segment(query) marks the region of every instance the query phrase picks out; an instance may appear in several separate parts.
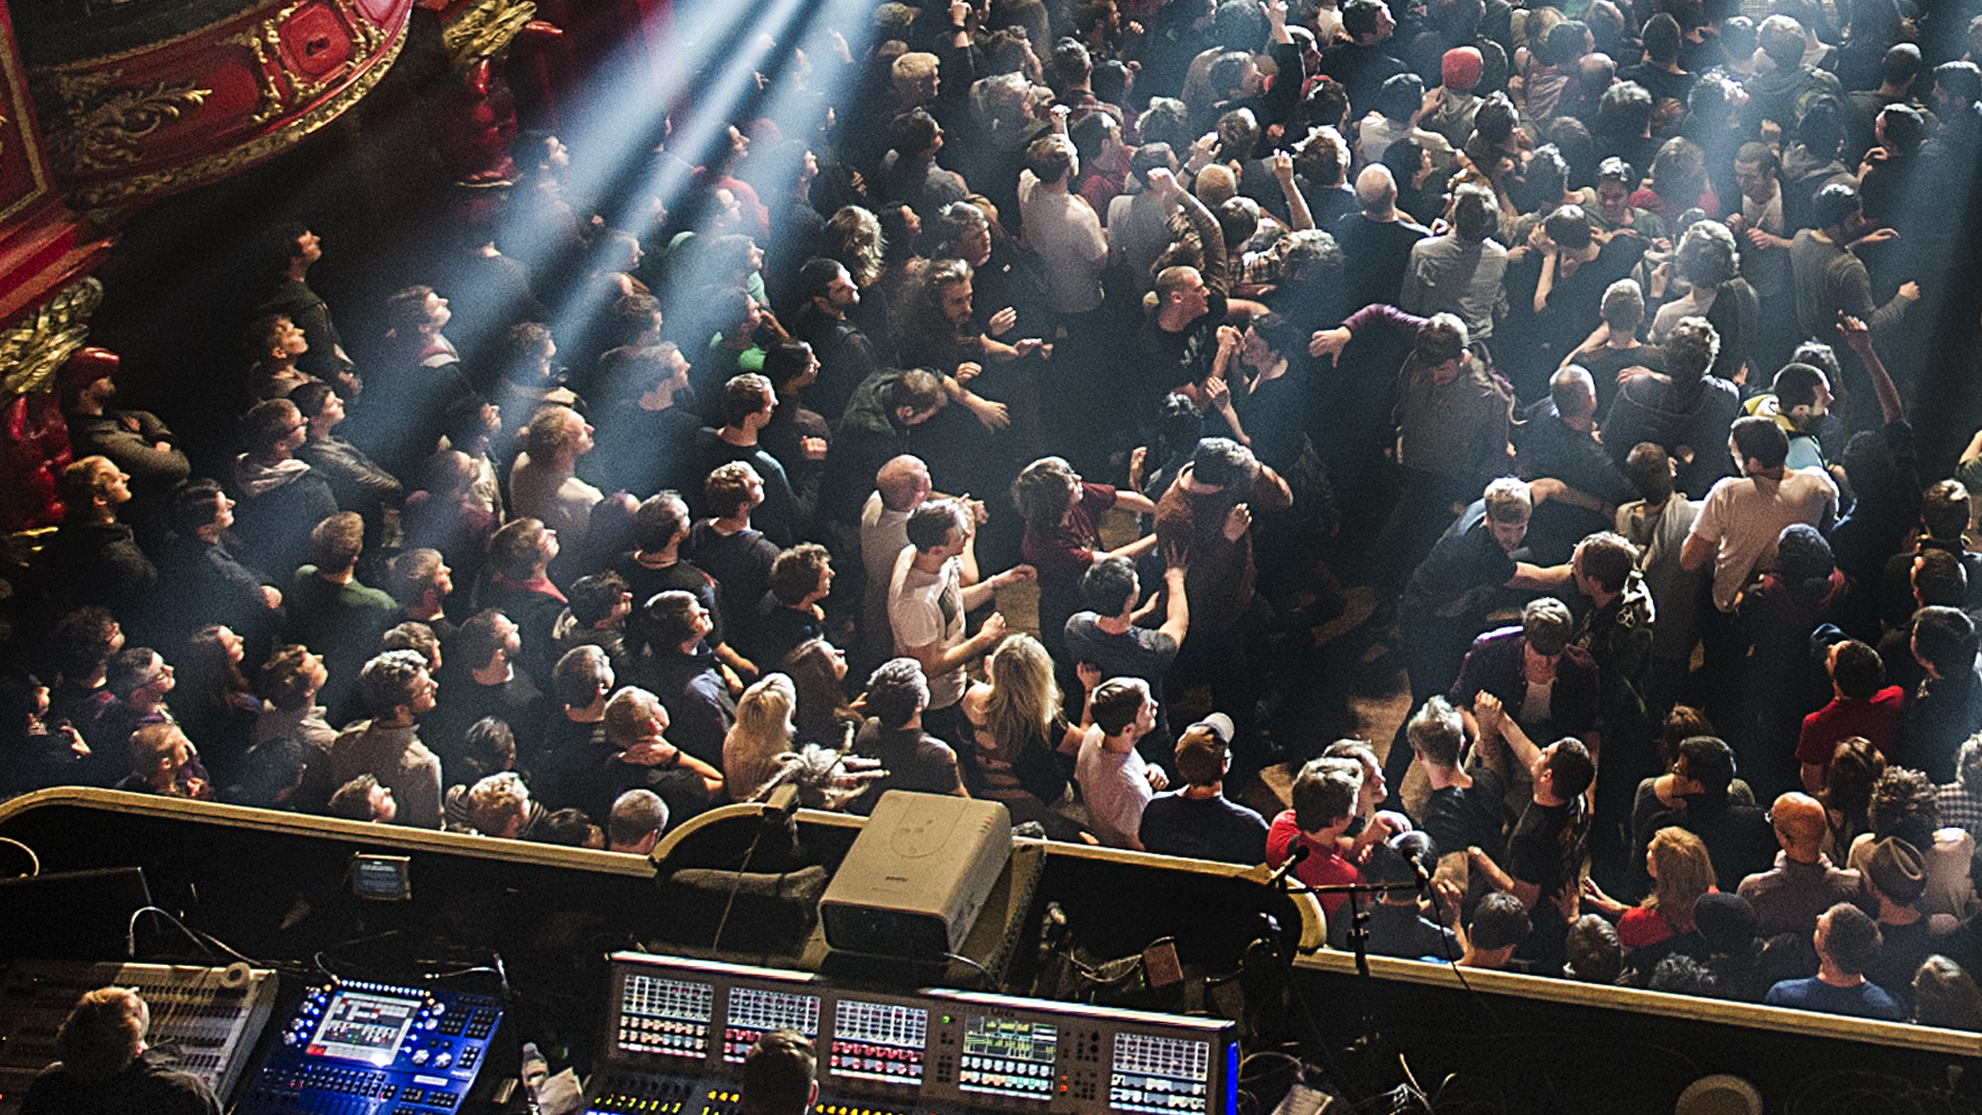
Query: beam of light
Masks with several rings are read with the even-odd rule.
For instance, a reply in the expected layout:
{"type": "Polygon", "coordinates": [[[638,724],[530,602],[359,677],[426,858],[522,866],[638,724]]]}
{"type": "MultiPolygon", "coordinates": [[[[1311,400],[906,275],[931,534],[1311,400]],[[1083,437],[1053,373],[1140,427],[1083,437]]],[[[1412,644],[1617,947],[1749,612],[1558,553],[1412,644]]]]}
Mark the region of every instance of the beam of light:
{"type": "MultiPolygon", "coordinates": [[[[561,109],[561,132],[572,152],[571,165],[558,176],[563,195],[581,221],[596,212],[607,226],[643,237],[655,230],[656,205],[675,217],[668,227],[699,227],[702,198],[690,192],[695,169],[712,162],[729,142],[728,127],[766,116],[815,148],[820,137],[793,125],[794,108],[807,100],[829,105],[839,90],[818,87],[818,78],[856,80],[874,26],[864,0],[777,0],[766,9],[715,3],[696,4],[679,23],[673,57],[649,61],[644,40],[629,40],[593,70],[574,108],[561,109]],[[833,30],[841,30],[856,61],[852,68],[825,61],[833,30]],[[814,86],[801,89],[794,77],[801,48],[813,59],[814,86]]],[[[542,292],[564,298],[549,305],[553,334],[564,344],[599,333],[600,291],[585,281],[573,281],[560,290],[542,292]]],[[[756,181],[786,180],[808,145],[800,142],[791,150],[757,150],[751,154],[779,172],[756,181]]],[[[685,301],[700,293],[687,282],[659,291],[670,325],[695,308],[685,301]]],[[[505,232],[521,241],[542,240],[519,223],[533,219],[529,207],[513,206],[505,232]]],[[[781,197],[761,197],[769,207],[784,204],[781,197]]],[[[702,356],[691,342],[686,353],[692,361],[702,356]]],[[[596,346],[573,353],[589,361],[596,346]]]]}

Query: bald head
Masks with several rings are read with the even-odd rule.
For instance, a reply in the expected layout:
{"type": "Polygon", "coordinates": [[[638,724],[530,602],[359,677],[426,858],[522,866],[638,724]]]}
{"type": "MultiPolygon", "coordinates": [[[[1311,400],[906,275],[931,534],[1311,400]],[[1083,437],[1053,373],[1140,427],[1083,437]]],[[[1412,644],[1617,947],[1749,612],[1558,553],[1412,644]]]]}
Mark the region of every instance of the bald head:
{"type": "Polygon", "coordinates": [[[1778,840],[1788,857],[1799,862],[1814,863],[1819,857],[1822,841],[1829,827],[1824,807],[1816,798],[1800,791],[1780,795],[1774,802],[1770,814],[1778,840]]]}
{"type": "Polygon", "coordinates": [[[1550,379],[1550,395],[1562,420],[1572,422],[1592,416],[1596,406],[1594,380],[1590,373],[1580,365],[1570,364],[1557,371],[1550,379]]]}
{"type": "Polygon", "coordinates": [[[927,466],[917,457],[910,455],[900,455],[886,462],[877,473],[876,483],[884,505],[889,510],[899,512],[912,511],[927,495],[930,489],[930,480],[927,466]]]}
{"type": "Polygon", "coordinates": [[[1372,218],[1386,219],[1392,215],[1397,194],[1396,181],[1390,169],[1381,163],[1374,163],[1367,167],[1358,175],[1355,188],[1358,202],[1363,211],[1372,218]]]}
{"type": "Polygon", "coordinates": [[[1615,81],[1616,63],[1604,52],[1590,52],[1578,61],[1580,88],[1593,99],[1611,86],[1615,81]]]}

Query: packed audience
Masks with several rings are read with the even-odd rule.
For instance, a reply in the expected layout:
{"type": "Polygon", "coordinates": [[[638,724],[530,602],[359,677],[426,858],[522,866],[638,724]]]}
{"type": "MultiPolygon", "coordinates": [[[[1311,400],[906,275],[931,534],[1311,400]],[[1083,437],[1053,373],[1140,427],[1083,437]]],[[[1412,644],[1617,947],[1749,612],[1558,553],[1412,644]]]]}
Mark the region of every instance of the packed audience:
{"type": "MultiPolygon", "coordinates": [[[[1236,0],[884,3],[822,50],[755,43],[759,97],[725,120],[682,117],[638,174],[601,174],[607,155],[524,134],[511,187],[450,215],[459,249],[380,305],[326,305],[308,281],[328,245],[297,224],[262,229],[258,294],[241,309],[238,440],[185,446],[157,416],[116,406],[115,359],[78,357],[63,372],[74,460],[59,477],[66,513],[15,590],[46,636],[0,683],[4,790],[78,784],[642,854],[698,811],[792,787],[809,807],[867,812],[888,788],[992,799],[1037,836],[1241,864],[1293,865],[1299,885],[1420,884],[1366,902],[1370,951],[1935,1025],[1982,1028],[1974,828],[1982,819],[1982,556],[1966,548],[1982,434],[1949,477],[1925,464],[1907,415],[1927,357],[1917,338],[1957,288],[1944,192],[1972,184],[1982,143],[1982,24],[1950,24],[1960,6],[1855,0],[1842,27],[1814,0],[1592,0],[1575,19],[1543,3],[1236,0]],[[1345,586],[1370,589],[1377,637],[1409,680],[1410,715],[1393,740],[1312,742],[1262,716],[1288,691],[1346,683],[1307,672],[1312,632],[1347,608],[1345,586]],[[1238,802],[1273,764],[1295,767],[1288,808],[1269,819],[1238,802]],[[1037,635],[995,610],[1023,584],[1037,587],[1037,635]]],[[[1323,893],[1334,942],[1348,942],[1347,895],[1323,893]]]]}

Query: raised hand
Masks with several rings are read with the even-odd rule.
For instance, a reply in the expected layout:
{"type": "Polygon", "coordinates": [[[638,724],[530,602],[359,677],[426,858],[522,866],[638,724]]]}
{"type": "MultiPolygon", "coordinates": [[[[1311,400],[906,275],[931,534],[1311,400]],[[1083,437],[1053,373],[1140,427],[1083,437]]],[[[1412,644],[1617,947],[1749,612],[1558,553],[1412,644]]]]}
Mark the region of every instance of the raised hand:
{"type": "Polygon", "coordinates": [[[1244,536],[1252,521],[1247,503],[1235,503],[1228,512],[1222,530],[1223,536],[1228,542],[1236,543],[1244,536]]]}

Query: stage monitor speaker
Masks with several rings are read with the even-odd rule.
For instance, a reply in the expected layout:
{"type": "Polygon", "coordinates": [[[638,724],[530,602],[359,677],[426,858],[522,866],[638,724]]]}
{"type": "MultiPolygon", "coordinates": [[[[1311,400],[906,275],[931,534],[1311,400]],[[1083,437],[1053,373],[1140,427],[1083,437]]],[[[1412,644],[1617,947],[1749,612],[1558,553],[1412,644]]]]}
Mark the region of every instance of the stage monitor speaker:
{"type": "Polygon", "coordinates": [[[0,881],[0,959],[30,958],[87,961],[100,961],[126,957],[133,914],[153,903],[141,867],[123,867],[65,872],[51,872],[0,881]]]}
{"type": "Polygon", "coordinates": [[[820,914],[827,944],[835,950],[912,959],[931,959],[958,951],[1011,854],[1011,819],[1004,804],[944,795],[891,791],[883,794],[820,900],[820,914]]]}

